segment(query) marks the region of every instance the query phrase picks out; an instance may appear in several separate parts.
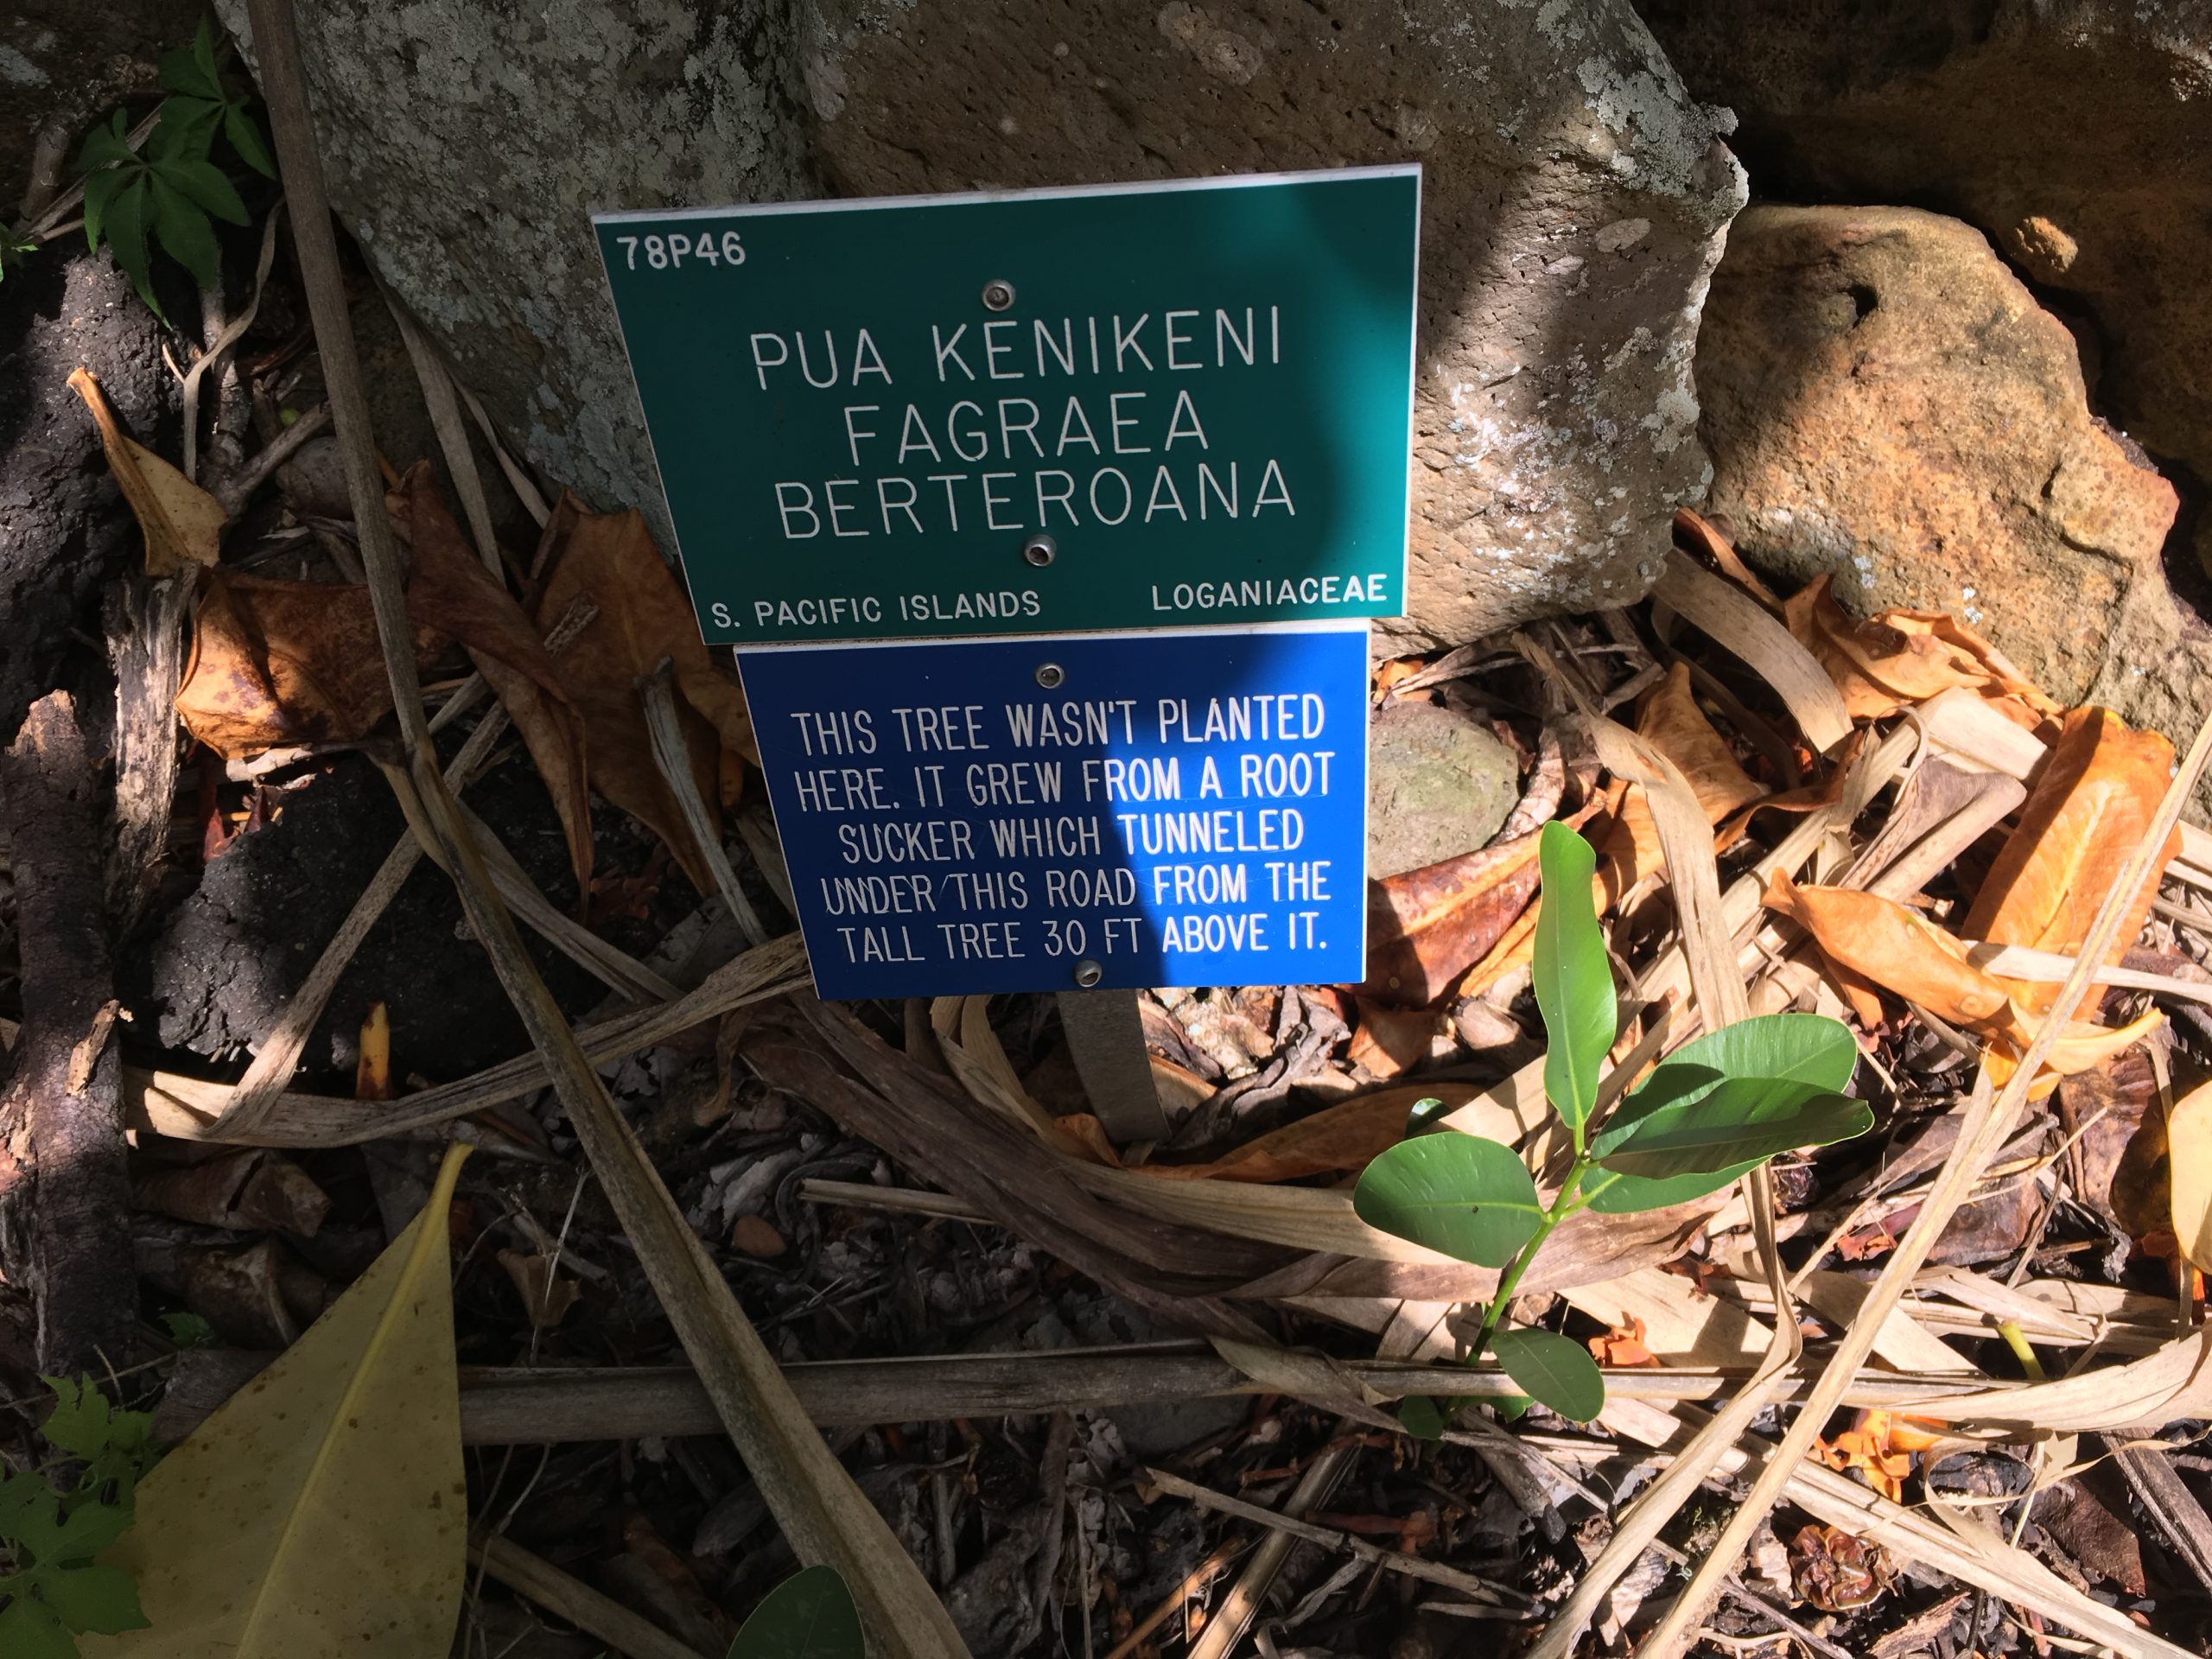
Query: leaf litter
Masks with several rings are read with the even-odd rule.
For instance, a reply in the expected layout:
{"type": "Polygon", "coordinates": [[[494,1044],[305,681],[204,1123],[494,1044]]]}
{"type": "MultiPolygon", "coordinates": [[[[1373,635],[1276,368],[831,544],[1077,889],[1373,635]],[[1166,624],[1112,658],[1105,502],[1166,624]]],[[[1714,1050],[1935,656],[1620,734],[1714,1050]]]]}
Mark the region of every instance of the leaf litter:
{"type": "MultiPolygon", "coordinates": [[[[1303,1478],[1330,1471],[1329,1519],[1274,1563],[1270,1642],[1352,1652],[1486,1618],[1540,1631],[1543,1651],[1586,1651],[1577,1608],[1605,1585],[1606,1630],[1648,1633],[1665,1605],[1609,1539],[1675,1549],[1702,1503],[1727,1503],[1815,1381],[1960,1149],[1977,1087],[2003,1091],[2040,1045],[2016,1118],[1899,1300],[1772,1507],[1701,1627],[1742,1651],[1796,1627],[1848,1650],[2039,1651],[2055,1633],[2133,1654],[2188,1650],[2211,1587],[2158,1538],[2208,1493],[2183,1429],[2156,1501],[2103,1479],[2090,1439],[2212,1418],[2200,1269],[2212,1255],[2212,1028],[2201,1012],[2212,962],[2211,843],[2183,827],[2159,839],[2136,892],[2113,892],[2157,826],[2176,758],[2165,739],[2050,701],[1970,627],[1931,613],[1851,617],[1822,584],[1777,599],[1711,526],[1686,514],[1662,593],[1671,607],[1541,625],[1526,639],[1384,665],[1376,695],[1427,698],[1509,728],[1524,760],[1522,806],[1485,848],[1375,885],[1364,982],[1147,998],[1154,1058],[1186,1104],[1166,1147],[1114,1147],[1085,1113],[1051,1010],[1039,998],[963,999],[941,1019],[813,1004],[791,946],[707,945],[715,904],[671,932],[645,983],[604,1011],[601,1058],[702,1239],[791,1364],[837,1361],[849,1465],[978,1653],[1190,1642],[1303,1478]],[[1538,1204],[1567,1161],[1542,1090],[1611,1103],[1675,1050],[1790,1011],[1846,1018],[1859,1051],[1847,1090],[1873,1134],[1817,1153],[1811,1126],[1760,1184],[1704,1192],[1651,1216],[1586,1214],[1563,1226],[1519,1287],[1503,1349],[1574,1409],[1534,1408],[1495,1370],[1460,1368],[1511,1240],[1443,1225],[1415,1243],[1369,1224],[1351,1184],[1397,1147],[1501,1145],[1538,1204]],[[1598,851],[1580,885],[1608,949],[1620,1024],[1548,1049],[1535,965],[1547,946],[1535,847],[1546,823],[1572,824],[1598,851]],[[2032,1484],[1965,1522],[1930,1478],[1962,1446],[2027,1460],[2032,1484]],[[2117,1584],[2063,1542],[2093,1505],[2144,1530],[2143,1589],[2117,1584]],[[2063,980],[2109,901],[2118,907],[2090,996],[2052,1028],[2063,980]],[[1378,1428],[1377,1402],[1459,1400],[1433,1446],[1378,1428]],[[934,1398],[901,1384],[895,1367],[921,1351],[970,1357],[934,1398]],[[1692,1440],[1758,1371],[1777,1407],[1692,1440]],[[1672,1467],[1671,1511],[1629,1528],[1624,1494],[1672,1467]],[[1153,1465],[1242,1504],[1198,1506],[1146,1481],[1153,1465]],[[1628,731],[1570,716],[1621,691],[1628,731]],[[1364,1594],[1350,1566],[1389,1573],[1403,1595],[1364,1594]],[[1968,1223],[1999,1207],[2018,1225],[1985,1239],[1968,1223]],[[1237,1363],[1164,1338],[1208,1332],[1237,1363]]],[[[753,1487],[652,1361],[677,1353],[531,1064],[351,1092],[295,1077],[256,1130],[298,1150],[162,1157],[215,1126],[228,1084],[143,1064],[125,1077],[142,1137],[138,1201],[180,1227],[260,1236],[262,1295],[354,1284],[270,1372],[200,1431],[234,1439],[272,1389],[359,1389],[372,1337],[327,1357],[391,1269],[366,1264],[363,1193],[429,1192],[420,1157],[382,1134],[463,1135],[500,1154],[454,1193],[454,1299],[392,1330],[457,1332],[469,1363],[541,1371],[535,1476],[490,1423],[491,1371],[454,1376],[466,1510],[443,1518],[363,1475],[360,1502],[419,1522],[395,1548],[435,1545],[425,1628],[462,1603],[459,1524],[469,1513],[504,1530],[478,1550],[548,1618],[582,1620],[594,1605],[533,1555],[672,1561],[728,1629],[790,1568],[753,1487]],[[610,1547],[583,1517],[625,1515],[610,1547]],[[594,1448],[637,1444],[626,1474],[594,1448]]],[[[422,668],[480,675],[544,784],[582,893],[597,868],[593,793],[640,822],[701,893],[715,876],[650,741],[638,682],[669,664],[694,794],[718,814],[744,810],[751,737],[734,678],[700,644],[681,589],[639,518],[558,499],[525,577],[491,574],[423,465],[391,474],[422,668]]],[[[219,546],[226,521],[106,419],[101,435],[148,535],[149,573],[203,569],[178,717],[222,760],[375,744],[391,709],[365,587],[256,575],[219,546]]],[[[170,1653],[196,1594],[156,1553],[194,1541],[157,1470],[126,1552],[170,1653]]],[[[162,1363],[171,1396],[220,1399],[217,1344],[162,1363]]],[[[209,1459],[188,1439],[165,1480],[277,1467],[276,1445],[209,1459]]],[[[638,1613],[682,1623],[643,1578],[601,1580],[638,1613]]],[[[778,923],[775,880],[733,837],[730,855],[778,923]]],[[[429,1283],[429,1219],[408,1243],[409,1286],[429,1283]]],[[[433,1424],[445,1408],[401,1392],[392,1408],[433,1424]]],[[[476,1589],[463,1627],[505,1616],[476,1589]]]]}

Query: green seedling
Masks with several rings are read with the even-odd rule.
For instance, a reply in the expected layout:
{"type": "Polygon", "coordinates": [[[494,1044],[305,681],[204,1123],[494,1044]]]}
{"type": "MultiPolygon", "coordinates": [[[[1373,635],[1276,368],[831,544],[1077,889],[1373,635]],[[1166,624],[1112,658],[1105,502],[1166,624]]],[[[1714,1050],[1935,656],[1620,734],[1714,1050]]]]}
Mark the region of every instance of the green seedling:
{"type": "Polygon", "coordinates": [[[219,282],[219,255],[212,221],[246,224],[247,211],[229,179],[210,159],[219,133],[244,163],[266,176],[275,177],[274,165],[244,95],[234,93],[223,80],[216,61],[212,29],[203,18],[191,47],[165,54],[159,66],[161,81],[168,92],[142,149],[131,149],[124,111],[88,134],[77,162],[84,183],[84,219],[88,245],[96,251],[104,240],[145,303],[162,315],[151,288],[152,251],[156,245],[184,266],[203,289],[219,282]]]}
{"type": "Polygon", "coordinates": [[[129,1573],[95,1561],[132,1523],[134,1488],[155,1459],[149,1414],[114,1410],[97,1385],[47,1377],[58,1402],[41,1431],[74,1471],[65,1491],[57,1489],[41,1471],[23,1471],[0,1476],[0,1550],[8,1565],[0,1573],[0,1653],[10,1659],[77,1659],[77,1633],[113,1634],[146,1627],[136,1586],[129,1573]]]}
{"type": "MultiPolygon", "coordinates": [[[[1846,1027],[1824,1016],[1784,1014],[1745,1020],[1687,1043],[1601,1119],[1597,1117],[1600,1071],[1618,1033],[1616,994],[1592,895],[1596,855],[1579,834],[1553,822],[1540,840],[1541,904],[1535,936],[1533,987],[1549,1042],[1544,1065],[1545,1094],[1570,1139],[1573,1161],[1548,1199],[1512,1147],[1439,1125],[1416,1109],[1411,1136],[1371,1161],[1357,1185],[1355,1211],[1369,1225],[1501,1274],[1466,1362],[1478,1364],[1487,1352],[1525,1395],[1574,1421],[1590,1421],[1605,1404],[1603,1376],[1584,1345],[1550,1330],[1503,1328],[1501,1320],[1530,1264],[1555,1229],[1580,1211],[1623,1215],[1662,1208],[1712,1193],[1783,1151],[1846,1141],[1872,1128],[1871,1109],[1845,1094],[1858,1054],[1846,1027]]],[[[1407,1401],[1400,1416],[1411,1433],[1434,1439],[1460,1402],[1407,1401]]]]}

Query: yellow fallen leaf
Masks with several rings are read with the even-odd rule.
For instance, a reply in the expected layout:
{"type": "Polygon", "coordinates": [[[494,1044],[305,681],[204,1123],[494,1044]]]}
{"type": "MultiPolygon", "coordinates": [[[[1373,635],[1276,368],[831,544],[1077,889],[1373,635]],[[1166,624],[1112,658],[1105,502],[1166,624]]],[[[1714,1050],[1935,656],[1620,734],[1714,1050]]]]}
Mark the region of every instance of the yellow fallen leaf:
{"type": "Polygon", "coordinates": [[[448,1211],[465,1146],[450,1147],[423,1212],[294,1346],[165,1458],[137,1488],[135,1524],[104,1560],[135,1576],[149,1628],[120,1636],[81,1636],[82,1659],[423,1659],[448,1653],[457,1624],[464,1580],[467,1518],[449,1281],[448,1211]]]}
{"type": "Polygon", "coordinates": [[[2200,1271],[2212,1267],[2212,1083],[2191,1090],[2171,1106],[2166,1122],[2172,1225],[2180,1252],[2200,1271]]]}
{"type": "Polygon", "coordinates": [[[110,467],[146,537],[145,574],[157,578],[172,575],[186,562],[212,566],[217,562],[226,513],[213,496],[195,485],[175,467],[123,433],[95,375],[81,366],[71,374],[67,384],[83,398],[98,428],[110,467]]]}

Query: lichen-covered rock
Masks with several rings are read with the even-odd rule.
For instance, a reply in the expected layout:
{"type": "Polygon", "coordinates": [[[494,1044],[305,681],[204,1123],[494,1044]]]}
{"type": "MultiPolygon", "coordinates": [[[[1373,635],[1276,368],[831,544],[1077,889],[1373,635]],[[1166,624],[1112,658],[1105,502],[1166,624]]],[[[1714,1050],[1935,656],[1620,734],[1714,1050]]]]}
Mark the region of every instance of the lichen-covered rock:
{"type": "Polygon", "coordinates": [[[2050,695],[2069,703],[2087,695],[2108,653],[2114,619],[2138,570],[2153,567],[2177,508],[2174,488],[2089,413],[2074,339],[2005,267],[1978,231],[1958,221],[1910,209],[1756,206],[1736,221],[1707,308],[1699,358],[1704,435],[1716,469],[1709,505],[1732,519],[1746,556],[1800,581],[1828,572],[1846,605],[1950,611],[1981,629],[2050,695]]]}
{"type": "Polygon", "coordinates": [[[2184,460],[2212,477],[2212,312],[2205,284],[2212,246],[2212,0],[1994,0],[1972,6],[1933,6],[1925,0],[1854,0],[1851,4],[1774,5],[1770,0],[1641,0],[1640,8],[1695,95],[1732,105],[1743,123],[1735,141],[1765,194],[1790,198],[1937,203],[1974,223],[2040,285],[2076,296],[2093,315],[2104,359],[2095,400],[2153,453],[2184,460]]]}
{"type": "MultiPolygon", "coordinates": [[[[1690,101],[1624,0],[1430,0],[1325,10],[1287,0],[1090,0],[1046,8],[1027,0],[763,0],[717,7],[571,0],[551,10],[330,0],[301,12],[315,106],[339,209],[382,274],[449,345],[464,374],[538,467],[607,505],[658,505],[658,493],[586,217],[591,209],[1114,181],[1417,160],[1426,166],[1409,632],[1457,641],[1548,611],[1624,601],[1643,591],[1665,549],[1670,506],[1699,495],[1705,475],[1689,363],[1705,283],[1743,187],[1711,114],[1690,101]]],[[[220,0],[226,21],[243,31],[242,0],[220,0]]],[[[702,386],[699,419],[713,419],[713,388],[702,386]]]]}
{"type": "Polygon", "coordinates": [[[1510,747],[1473,717],[1440,705],[1408,702],[1378,710],[1371,721],[1369,741],[1368,876],[1376,880],[1458,856],[1486,845],[1511,813],[1520,794],[1517,760],[1510,747]]]}

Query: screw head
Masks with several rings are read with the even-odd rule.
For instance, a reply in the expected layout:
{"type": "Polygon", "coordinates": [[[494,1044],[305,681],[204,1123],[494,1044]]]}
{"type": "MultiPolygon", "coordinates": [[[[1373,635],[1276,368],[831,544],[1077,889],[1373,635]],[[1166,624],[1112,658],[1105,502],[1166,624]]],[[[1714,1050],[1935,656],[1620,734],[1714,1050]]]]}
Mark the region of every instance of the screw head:
{"type": "Polygon", "coordinates": [[[1073,969],[1073,978],[1078,987],[1085,989],[1094,988],[1103,980],[1103,968],[1097,961],[1086,959],[1077,963],[1073,969]]]}
{"type": "Polygon", "coordinates": [[[1002,312],[1010,308],[1015,302],[1015,289],[1011,283],[1002,279],[993,279],[986,283],[982,291],[982,302],[987,308],[995,312],[1002,312]]]}
{"type": "Polygon", "coordinates": [[[1048,662],[1039,665],[1035,671],[1034,679],[1040,687],[1048,690],[1057,689],[1064,683],[1065,677],[1065,671],[1058,664],[1048,662]]]}
{"type": "Polygon", "coordinates": [[[1031,536],[1023,543],[1021,551],[1023,558],[1033,566],[1042,568],[1052,564],[1057,554],[1057,543],[1051,535],[1039,532],[1031,536]]]}

